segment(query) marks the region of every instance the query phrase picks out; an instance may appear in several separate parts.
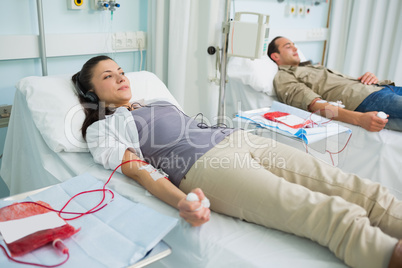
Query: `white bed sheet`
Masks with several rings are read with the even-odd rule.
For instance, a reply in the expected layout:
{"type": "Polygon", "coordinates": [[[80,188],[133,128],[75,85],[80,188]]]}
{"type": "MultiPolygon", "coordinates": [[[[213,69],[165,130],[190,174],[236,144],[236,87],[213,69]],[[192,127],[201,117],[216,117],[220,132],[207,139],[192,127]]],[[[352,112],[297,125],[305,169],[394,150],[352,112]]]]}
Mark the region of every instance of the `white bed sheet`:
{"type": "MultiPolygon", "coordinates": [[[[211,221],[203,226],[194,228],[181,219],[178,224],[163,240],[172,247],[172,254],[158,262],[154,263],[150,267],[276,267],[347,267],[327,249],[307,239],[263,227],[212,212],[211,221]]],[[[11,195],[55,184],[80,174],[87,172],[104,181],[110,176],[111,172],[94,163],[90,154],[86,152],[54,152],[47,145],[33,121],[24,96],[20,91],[16,92],[12,116],[10,122],[5,147],[1,175],[10,189],[11,195]]],[[[132,180],[120,174],[115,174],[110,183],[109,187],[124,196],[134,201],[142,203],[164,214],[179,218],[178,211],[152,196],[147,195],[145,190],[132,180]]]]}

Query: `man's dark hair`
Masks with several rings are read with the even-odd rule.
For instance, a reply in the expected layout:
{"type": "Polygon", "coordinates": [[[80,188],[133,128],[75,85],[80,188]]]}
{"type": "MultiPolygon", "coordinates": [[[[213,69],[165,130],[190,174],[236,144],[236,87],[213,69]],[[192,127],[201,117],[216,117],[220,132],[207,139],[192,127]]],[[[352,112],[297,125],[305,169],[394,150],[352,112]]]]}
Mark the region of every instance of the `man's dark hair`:
{"type": "Polygon", "coordinates": [[[267,53],[268,55],[271,59],[272,61],[271,54],[274,53],[279,53],[278,47],[275,42],[276,42],[277,39],[282,38],[283,38],[282,36],[278,36],[274,38],[270,43],[268,47],[268,51],[267,53]]]}

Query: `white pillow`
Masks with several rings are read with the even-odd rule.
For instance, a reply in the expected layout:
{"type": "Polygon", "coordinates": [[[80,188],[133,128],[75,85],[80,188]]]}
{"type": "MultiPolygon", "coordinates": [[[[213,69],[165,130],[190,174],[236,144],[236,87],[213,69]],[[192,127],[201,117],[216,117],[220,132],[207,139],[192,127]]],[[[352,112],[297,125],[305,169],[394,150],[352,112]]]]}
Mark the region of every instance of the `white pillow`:
{"type": "MultiPolygon", "coordinates": [[[[38,77],[34,76],[21,79],[16,86],[19,91],[26,96],[27,104],[35,124],[48,146],[55,152],[65,151],[68,152],[89,152],[87,145],[81,134],[81,128],[85,117],[83,109],[76,94],[71,78],[72,74],[55,76],[38,77]]],[[[137,100],[141,99],[148,100],[156,98],[166,99],[179,107],[177,102],[160,79],[155,74],[144,71],[139,72],[125,73],[130,81],[133,94],[132,100],[137,100]]]]}
{"type": "Polygon", "coordinates": [[[273,89],[273,80],[278,70],[278,66],[265,54],[262,58],[253,60],[245,58],[237,57],[231,57],[228,62],[228,67],[227,74],[229,79],[237,80],[246,85],[248,85],[255,90],[259,92],[263,92],[271,96],[275,96],[275,93],[273,89]]]}
{"type": "MultiPolygon", "coordinates": [[[[230,57],[228,62],[227,73],[228,78],[249,86],[255,90],[259,92],[263,92],[270,96],[276,96],[275,91],[273,87],[273,81],[275,76],[278,71],[278,67],[276,63],[271,60],[267,55],[263,55],[263,57],[259,59],[252,60],[247,58],[235,57],[230,57]]],[[[305,61],[305,58],[302,52],[298,49],[299,58],[300,56],[301,61],[305,61]]]]}

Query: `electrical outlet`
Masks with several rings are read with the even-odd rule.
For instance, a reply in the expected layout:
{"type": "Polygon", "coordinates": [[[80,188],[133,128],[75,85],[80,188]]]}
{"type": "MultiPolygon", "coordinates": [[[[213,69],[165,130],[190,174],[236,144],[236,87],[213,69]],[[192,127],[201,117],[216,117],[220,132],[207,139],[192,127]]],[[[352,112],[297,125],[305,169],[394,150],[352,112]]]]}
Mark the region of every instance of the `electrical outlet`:
{"type": "Polygon", "coordinates": [[[12,105],[3,105],[1,106],[0,107],[0,118],[6,118],[10,117],[11,113],[12,105]]]}
{"type": "Polygon", "coordinates": [[[311,29],[307,31],[307,39],[313,41],[322,41],[326,39],[327,37],[327,30],[326,30],[322,28],[317,28],[315,29],[311,29]]]}
{"type": "Polygon", "coordinates": [[[126,48],[129,49],[135,49],[137,46],[136,32],[126,32],[126,48]]]}
{"type": "Polygon", "coordinates": [[[137,33],[136,31],[136,39],[137,47],[135,48],[141,49],[141,50],[146,48],[146,33],[142,31],[138,31],[137,33]]]}
{"type": "Polygon", "coordinates": [[[122,32],[118,32],[113,35],[112,48],[116,50],[126,49],[126,41],[127,41],[126,37],[126,33],[122,32]]]}
{"type": "Polygon", "coordinates": [[[115,50],[130,50],[137,49],[141,50],[146,49],[146,33],[141,31],[137,31],[139,32],[117,32],[113,34],[112,41],[112,48],[115,50]]]}

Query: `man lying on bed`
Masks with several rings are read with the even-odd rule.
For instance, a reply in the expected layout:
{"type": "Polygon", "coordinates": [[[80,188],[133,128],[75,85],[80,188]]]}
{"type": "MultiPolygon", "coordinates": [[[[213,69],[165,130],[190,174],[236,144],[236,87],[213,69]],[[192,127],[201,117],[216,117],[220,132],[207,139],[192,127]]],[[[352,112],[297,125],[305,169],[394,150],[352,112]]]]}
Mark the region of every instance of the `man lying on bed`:
{"type": "Polygon", "coordinates": [[[395,87],[393,83],[389,80],[379,81],[375,75],[368,72],[356,79],[339,73],[318,65],[304,64],[300,64],[300,59],[293,42],[286,38],[280,36],[273,39],[270,44],[268,50],[268,56],[278,65],[279,69],[274,79],[274,86],[279,101],[289,105],[313,112],[318,112],[323,116],[344,122],[360,126],[369,131],[379,131],[385,128],[400,131],[402,131],[402,87],[395,87]],[[376,115],[379,111],[383,111],[388,117],[383,119],[376,115]]]}

